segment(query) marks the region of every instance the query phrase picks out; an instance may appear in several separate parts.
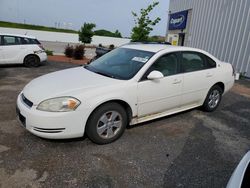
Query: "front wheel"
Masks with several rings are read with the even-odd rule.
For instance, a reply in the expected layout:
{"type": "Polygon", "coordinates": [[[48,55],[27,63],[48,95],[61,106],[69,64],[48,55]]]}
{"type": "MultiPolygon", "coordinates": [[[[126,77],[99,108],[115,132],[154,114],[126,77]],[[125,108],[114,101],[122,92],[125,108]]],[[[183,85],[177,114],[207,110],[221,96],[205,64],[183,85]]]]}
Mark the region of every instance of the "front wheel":
{"type": "Polygon", "coordinates": [[[212,112],[212,111],[216,110],[217,106],[218,107],[222,97],[222,90],[220,86],[216,85],[212,87],[209,91],[203,105],[203,109],[208,112],[212,112]]]}
{"type": "Polygon", "coordinates": [[[90,140],[98,144],[107,144],[112,142],[118,139],[123,133],[126,127],[128,121],[127,120],[127,116],[126,112],[122,106],[116,103],[108,103],[101,106],[94,111],[90,117],[87,123],[86,130],[86,132],[90,140]]]}

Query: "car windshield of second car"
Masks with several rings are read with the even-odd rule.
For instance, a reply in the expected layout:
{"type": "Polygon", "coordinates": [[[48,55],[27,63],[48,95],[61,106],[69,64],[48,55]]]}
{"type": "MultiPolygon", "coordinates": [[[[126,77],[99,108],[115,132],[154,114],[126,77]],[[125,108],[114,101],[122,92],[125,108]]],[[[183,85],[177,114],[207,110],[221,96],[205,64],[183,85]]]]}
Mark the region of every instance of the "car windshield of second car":
{"type": "Polygon", "coordinates": [[[124,48],[118,48],[108,53],[94,61],[90,64],[84,67],[89,70],[98,74],[117,79],[127,80],[132,78],[143,66],[155,53],[146,51],[132,49],[124,48]]]}

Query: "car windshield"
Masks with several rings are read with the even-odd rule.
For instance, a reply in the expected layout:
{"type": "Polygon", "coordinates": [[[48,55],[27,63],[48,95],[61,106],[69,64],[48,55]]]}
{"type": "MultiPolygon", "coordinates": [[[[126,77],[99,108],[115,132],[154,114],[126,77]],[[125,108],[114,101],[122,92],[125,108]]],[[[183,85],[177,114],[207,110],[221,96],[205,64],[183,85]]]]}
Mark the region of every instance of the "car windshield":
{"type": "Polygon", "coordinates": [[[108,53],[94,61],[90,64],[83,67],[91,71],[108,77],[125,80],[131,79],[143,66],[154,54],[153,52],[124,48],[118,48],[108,53]]]}

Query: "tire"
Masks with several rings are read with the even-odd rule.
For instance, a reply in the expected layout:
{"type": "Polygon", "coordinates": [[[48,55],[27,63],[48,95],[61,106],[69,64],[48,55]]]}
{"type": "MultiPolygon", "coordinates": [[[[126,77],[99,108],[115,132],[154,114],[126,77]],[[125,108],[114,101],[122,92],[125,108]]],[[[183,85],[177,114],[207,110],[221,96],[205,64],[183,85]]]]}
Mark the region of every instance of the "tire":
{"type": "Polygon", "coordinates": [[[216,85],[212,87],[209,91],[205,100],[203,104],[203,106],[202,106],[204,111],[211,112],[215,110],[217,110],[215,109],[219,106],[222,96],[222,90],[220,86],[216,85]]]}
{"type": "Polygon", "coordinates": [[[107,144],[112,142],[116,140],[121,137],[124,132],[128,122],[127,118],[127,114],[124,108],[120,105],[116,103],[106,103],[95,110],[91,115],[87,123],[86,128],[86,132],[89,139],[93,142],[97,144],[107,144]]]}
{"type": "Polygon", "coordinates": [[[24,63],[24,66],[29,67],[38,67],[40,65],[40,61],[39,57],[38,57],[34,55],[29,55],[25,57],[24,61],[23,65],[24,63]]]}

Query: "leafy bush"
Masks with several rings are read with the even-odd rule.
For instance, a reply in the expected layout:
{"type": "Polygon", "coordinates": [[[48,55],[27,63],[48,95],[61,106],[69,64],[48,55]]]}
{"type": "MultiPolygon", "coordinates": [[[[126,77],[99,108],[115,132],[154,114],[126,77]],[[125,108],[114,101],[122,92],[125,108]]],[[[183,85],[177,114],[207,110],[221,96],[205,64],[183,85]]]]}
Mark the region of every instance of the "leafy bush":
{"type": "Polygon", "coordinates": [[[148,42],[160,42],[158,43],[163,42],[161,43],[165,42],[165,37],[157,36],[152,36],[148,37],[147,43],[148,42]]]}
{"type": "Polygon", "coordinates": [[[70,58],[73,57],[74,53],[74,49],[72,45],[71,47],[69,44],[65,47],[64,55],[65,53],[65,56],[70,58]]]}
{"type": "Polygon", "coordinates": [[[73,54],[74,58],[74,59],[81,60],[79,59],[83,59],[84,55],[85,50],[84,52],[85,46],[83,45],[76,45],[74,51],[74,56],[73,54]]]}
{"type": "Polygon", "coordinates": [[[115,47],[112,43],[109,47],[110,50],[113,50],[115,47]]]}
{"type": "Polygon", "coordinates": [[[45,51],[48,56],[53,56],[53,51],[46,49],[45,51]]]}
{"type": "Polygon", "coordinates": [[[246,73],[248,72],[240,72],[239,79],[242,79],[246,77],[246,73]]]}

